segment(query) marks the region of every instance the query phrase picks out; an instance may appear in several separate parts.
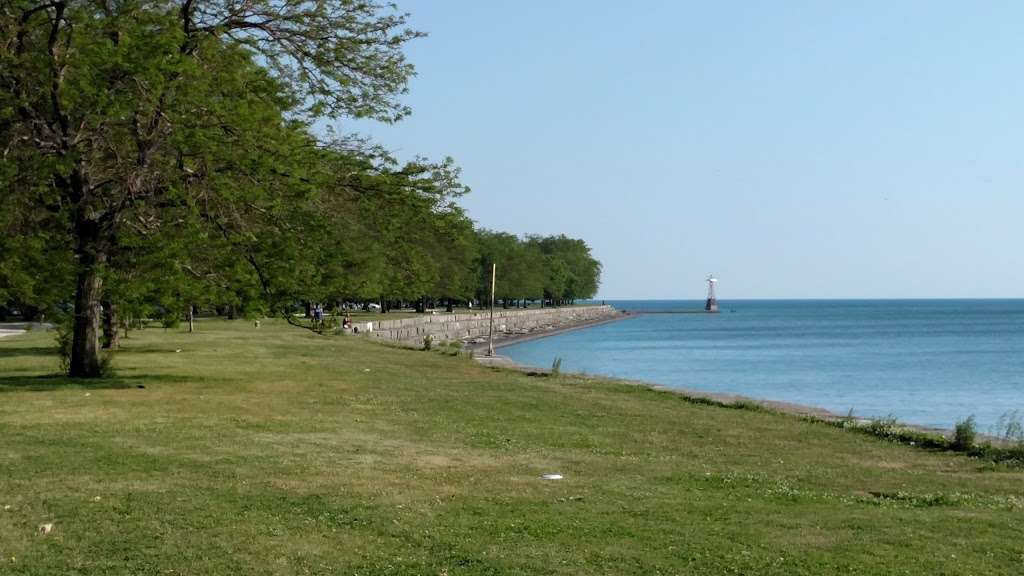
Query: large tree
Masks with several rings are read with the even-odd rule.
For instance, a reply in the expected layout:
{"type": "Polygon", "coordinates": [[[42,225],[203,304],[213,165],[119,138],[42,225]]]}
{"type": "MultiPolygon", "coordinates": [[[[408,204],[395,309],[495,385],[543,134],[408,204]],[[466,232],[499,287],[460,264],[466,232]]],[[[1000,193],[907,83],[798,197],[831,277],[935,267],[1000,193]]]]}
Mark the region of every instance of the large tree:
{"type": "MultiPolygon", "coordinates": [[[[6,231],[25,230],[16,240],[5,236],[0,253],[7,254],[22,243],[45,243],[45,259],[54,259],[52,273],[73,278],[74,310],[70,375],[80,377],[100,376],[100,309],[106,279],[125,278],[111,271],[129,259],[124,252],[159,238],[175,238],[178,260],[164,258],[179,269],[203,276],[186,258],[221,248],[237,250],[256,271],[254,280],[268,289],[275,278],[297,274],[289,262],[298,249],[294,238],[259,236],[289,230],[287,219],[302,214],[293,206],[308,206],[316,143],[304,126],[317,117],[366,117],[391,122],[409,112],[397,100],[413,70],[403,57],[402,45],[419,34],[406,28],[404,15],[370,1],[330,0],[283,2],[275,0],[6,0],[0,7],[0,185],[7,193],[1,219],[6,231]]],[[[0,273],[16,279],[23,264],[8,257],[0,264],[0,273]]],[[[36,290],[31,281],[21,280],[22,293],[36,290]]]]}

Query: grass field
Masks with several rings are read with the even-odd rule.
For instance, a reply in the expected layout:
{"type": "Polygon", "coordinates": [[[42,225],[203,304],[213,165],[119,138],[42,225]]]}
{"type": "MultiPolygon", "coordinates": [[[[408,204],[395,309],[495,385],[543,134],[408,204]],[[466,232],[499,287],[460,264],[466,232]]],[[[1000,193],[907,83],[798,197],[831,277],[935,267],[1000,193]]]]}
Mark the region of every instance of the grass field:
{"type": "Polygon", "coordinates": [[[1019,574],[1024,572],[1024,472],[954,454],[926,452],[778,414],[698,405],[666,392],[569,376],[549,378],[493,371],[464,358],[390,348],[353,337],[323,337],[268,321],[258,330],[248,322],[208,321],[194,334],[156,328],[133,333],[115,360],[116,377],[88,386],[57,377],[50,333],[35,332],[0,341],[0,574],[645,574],[1019,574]],[[565,475],[559,482],[539,479],[548,471],[565,475]],[[54,524],[48,535],[38,533],[44,523],[54,524]]]}

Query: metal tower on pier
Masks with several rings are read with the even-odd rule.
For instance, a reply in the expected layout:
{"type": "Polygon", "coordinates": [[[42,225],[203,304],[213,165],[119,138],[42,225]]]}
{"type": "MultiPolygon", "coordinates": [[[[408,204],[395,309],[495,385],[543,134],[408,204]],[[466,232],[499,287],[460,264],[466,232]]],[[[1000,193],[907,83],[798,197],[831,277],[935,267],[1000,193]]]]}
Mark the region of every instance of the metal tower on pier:
{"type": "Polygon", "coordinates": [[[715,291],[715,285],[718,280],[713,275],[709,275],[707,279],[708,286],[707,297],[705,307],[705,312],[714,313],[718,312],[718,306],[715,291]]]}

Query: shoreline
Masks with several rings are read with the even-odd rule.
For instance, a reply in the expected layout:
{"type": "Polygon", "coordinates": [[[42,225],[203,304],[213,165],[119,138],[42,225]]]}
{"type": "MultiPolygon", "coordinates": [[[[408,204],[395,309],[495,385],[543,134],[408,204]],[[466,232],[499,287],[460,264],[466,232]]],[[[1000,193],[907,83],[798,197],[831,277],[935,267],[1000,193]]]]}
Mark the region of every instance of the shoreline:
{"type": "MultiPolygon", "coordinates": [[[[549,329],[539,329],[526,333],[516,333],[508,334],[500,332],[494,334],[494,349],[497,350],[501,348],[525,342],[549,337],[637,317],[638,313],[629,312],[616,310],[615,315],[580,322],[563,324],[549,329]]],[[[467,348],[473,353],[474,358],[497,358],[500,356],[488,357],[484,355],[488,348],[487,340],[468,344],[467,348]]]]}
{"type": "MultiPolygon", "coordinates": [[[[563,374],[579,378],[645,387],[653,390],[671,393],[693,400],[710,402],[728,406],[743,404],[753,404],[770,411],[798,417],[819,419],[831,423],[850,420],[860,425],[868,423],[876,419],[860,416],[839,414],[823,407],[722,392],[716,392],[674,387],[638,379],[616,377],[607,375],[565,372],[563,374]]],[[[642,312],[621,311],[619,316],[594,320],[534,333],[510,335],[506,338],[495,338],[494,350],[516,344],[549,337],[640,316],[642,312]]],[[[518,363],[507,356],[496,354],[491,357],[481,354],[487,350],[487,343],[472,344],[473,359],[483,365],[498,369],[506,369],[534,375],[551,373],[551,369],[518,363]]],[[[895,421],[896,426],[912,431],[949,437],[953,430],[895,421]]],[[[979,437],[988,437],[979,433],[979,437]]]]}
{"type": "MultiPolygon", "coordinates": [[[[562,375],[593,381],[597,381],[636,386],[680,396],[688,400],[731,407],[752,404],[768,411],[795,417],[821,420],[830,423],[849,421],[859,425],[867,424],[877,419],[854,415],[850,416],[837,413],[822,407],[778,400],[759,398],[724,392],[716,392],[674,387],[643,380],[618,377],[608,375],[572,372],[561,372],[562,375]]],[[[551,369],[532,366],[518,363],[508,357],[497,354],[493,357],[481,356],[474,356],[475,360],[483,365],[498,369],[512,370],[530,375],[551,375],[551,369]]],[[[896,421],[893,423],[899,428],[923,433],[950,437],[952,430],[896,421]]],[[[978,433],[979,438],[991,441],[998,446],[1001,440],[982,433],[978,433]]]]}
{"type": "MultiPolygon", "coordinates": [[[[840,420],[846,417],[821,407],[746,396],[722,392],[715,392],[673,387],[644,380],[597,374],[574,372],[562,372],[563,375],[589,380],[605,381],[614,383],[645,387],[654,390],[666,392],[698,400],[706,400],[727,405],[750,403],[778,412],[799,416],[815,417],[828,420],[840,420]]],[[[474,356],[475,360],[486,366],[511,370],[533,375],[551,375],[551,369],[519,363],[506,356],[496,355],[492,357],[482,356],[474,356]]],[[[855,420],[867,421],[868,419],[854,417],[855,420]]],[[[930,431],[939,431],[936,429],[926,429],[930,431]]]]}
{"type": "MultiPolygon", "coordinates": [[[[525,334],[499,335],[495,340],[493,348],[497,349],[525,342],[549,337],[623,320],[638,316],[637,313],[618,311],[618,315],[556,327],[550,330],[535,331],[525,334]]],[[[487,349],[486,344],[477,344],[481,349],[487,349]]]]}
{"type": "MultiPolygon", "coordinates": [[[[862,416],[840,414],[819,406],[747,396],[725,392],[717,392],[675,387],[644,380],[606,375],[572,372],[565,372],[561,374],[583,379],[646,387],[653,390],[675,394],[688,399],[730,406],[753,404],[770,411],[805,418],[813,418],[834,423],[848,420],[860,424],[866,424],[876,419],[862,416]]],[[[537,330],[524,334],[496,334],[494,346],[495,350],[509,346],[641,316],[643,312],[618,311],[612,316],[558,326],[550,330],[537,330]]],[[[473,359],[482,365],[534,375],[551,373],[551,369],[518,363],[507,356],[499,354],[489,357],[483,354],[487,348],[487,342],[468,345],[473,359]]],[[[51,325],[41,323],[21,322],[0,323],[0,339],[21,335],[34,328],[50,329],[51,325]]],[[[903,429],[949,437],[953,430],[895,421],[896,425],[903,429]]],[[[1001,444],[1000,439],[979,432],[978,437],[1001,444]]]]}

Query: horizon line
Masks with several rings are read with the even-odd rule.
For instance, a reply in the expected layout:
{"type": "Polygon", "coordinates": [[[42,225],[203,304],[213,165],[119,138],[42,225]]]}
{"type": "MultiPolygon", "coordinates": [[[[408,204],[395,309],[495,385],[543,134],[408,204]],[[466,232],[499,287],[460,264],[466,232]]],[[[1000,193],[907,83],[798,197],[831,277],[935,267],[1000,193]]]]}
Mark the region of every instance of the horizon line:
{"type": "MultiPolygon", "coordinates": [[[[954,300],[971,301],[994,300],[1024,300],[1024,296],[961,297],[945,296],[925,296],[923,297],[746,297],[716,298],[717,302],[732,301],[817,301],[840,300],[885,301],[899,300],[914,301],[954,300]]],[[[662,297],[644,298],[612,297],[602,297],[600,298],[591,298],[583,301],[597,301],[601,300],[610,301],[705,301],[704,297],[694,298],[670,298],[662,297]]]]}

